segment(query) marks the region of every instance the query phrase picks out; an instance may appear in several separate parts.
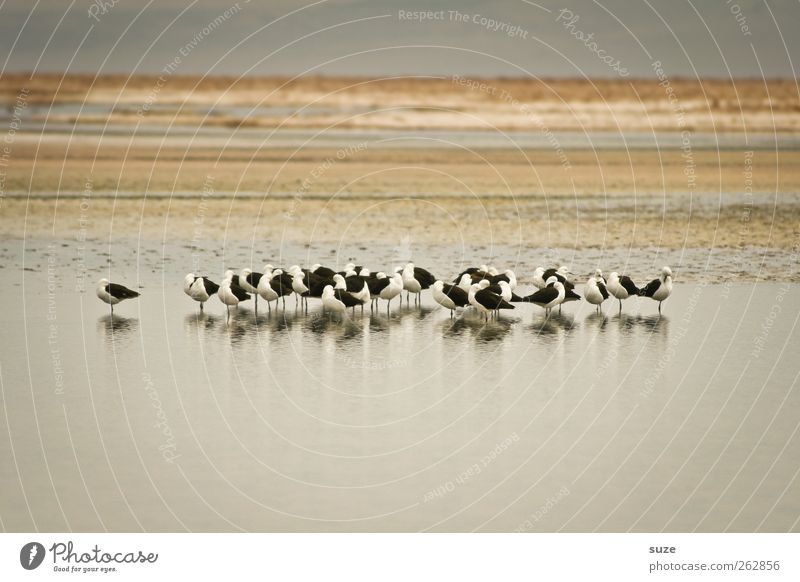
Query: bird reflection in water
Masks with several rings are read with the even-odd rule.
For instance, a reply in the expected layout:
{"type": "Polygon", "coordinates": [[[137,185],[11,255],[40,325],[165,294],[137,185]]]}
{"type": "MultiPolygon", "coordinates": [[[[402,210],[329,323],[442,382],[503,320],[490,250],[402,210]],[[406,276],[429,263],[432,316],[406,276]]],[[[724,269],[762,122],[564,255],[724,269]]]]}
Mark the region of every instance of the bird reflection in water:
{"type": "Polygon", "coordinates": [[[113,314],[109,314],[99,317],[97,323],[97,328],[104,336],[107,342],[112,343],[126,339],[138,329],[139,320],[136,318],[129,318],[113,314]]]}

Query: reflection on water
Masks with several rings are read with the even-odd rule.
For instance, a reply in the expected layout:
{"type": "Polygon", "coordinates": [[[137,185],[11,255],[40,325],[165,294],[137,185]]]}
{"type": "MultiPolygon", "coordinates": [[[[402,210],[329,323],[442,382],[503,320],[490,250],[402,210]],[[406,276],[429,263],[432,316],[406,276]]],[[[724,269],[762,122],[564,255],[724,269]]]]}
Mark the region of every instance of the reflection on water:
{"type": "Polygon", "coordinates": [[[130,318],[115,314],[108,314],[97,319],[97,329],[103,336],[107,342],[121,341],[128,338],[138,327],[139,320],[135,318],[130,318]]]}
{"type": "MultiPolygon", "coordinates": [[[[540,531],[718,530],[788,529],[800,514],[800,499],[783,494],[800,465],[799,456],[781,456],[800,415],[800,400],[787,397],[800,366],[793,356],[800,346],[790,318],[769,318],[771,301],[747,303],[751,287],[705,288],[678,285],[660,317],[652,300],[630,299],[622,313],[575,302],[548,316],[529,304],[487,321],[467,309],[452,317],[424,294],[422,306],[342,315],[323,314],[318,302],[310,302],[308,313],[290,304],[268,311],[245,305],[227,315],[220,302],[209,302],[203,314],[181,293],[149,293],[117,311],[138,316],[106,315],[100,302],[87,303],[89,322],[96,322],[98,341],[79,341],[87,326],[62,302],[81,299],[60,298],[55,360],[45,311],[3,321],[8,334],[30,337],[28,358],[40,365],[26,366],[25,353],[5,355],[0,367],[16,457],[39,529],[177,530],[370,531],[512,531],[527,521],[540,531]],[[772,322],[758,358],[750,353],[765,321],[772,322]],[[531,517],[565,488],[570,491],[535,522],[531,517]],[[769,472],[758,459],[781,459],[785,470],[769,472]],[[85,491],[107,501],[93,509],[85,491]],[[166,423],[175,441],[166,444],[160,426],[166,423]],[[757,435],[770,430],[753,456],[757,435]],[[164,462],[165,443],[177,460],[164,462]],[[42,447],[51,463],[44,471],[42,447]],[[60,518],[59,502],[70,519],[60,518]],[[58,501],[49,483],[58,484],[58,501]]],[[[34,530],[14,474],[0,472],[0,512],[7,530],[34,530]]],[[[783,313],[800,313],[800,299],[778,286],[761,285],[761,297],[781,297],[783,313]]]]}

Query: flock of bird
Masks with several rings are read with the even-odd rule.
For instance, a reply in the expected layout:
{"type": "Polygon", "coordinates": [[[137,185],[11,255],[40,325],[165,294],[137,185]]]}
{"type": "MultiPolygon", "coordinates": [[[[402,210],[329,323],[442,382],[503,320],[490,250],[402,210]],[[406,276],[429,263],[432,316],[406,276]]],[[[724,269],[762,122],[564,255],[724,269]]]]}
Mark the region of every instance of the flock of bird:
{"type": "MultiPolygon", "coordinates": [[[[430,289],[434,300],[453,314],[459,308],[473,308],[485,318],[498,315],[500,310],[515,309],[514,303],[532,303],[544,309],[546,313],[569,302],[582,300],[570,278],[568,266],[546,269],[539,267],[533,273],[534,292],[527,295],[516,295],[517,277],[512,270],[499,271],[486,265],[465,269],[450,284],[438,279],[428,271],[409,262],[405,267],[398,267],[390,276],[383,272],[372,273],[368,268],[350,263],[340,272],[318,264],[306,270],[294,265],[286,270],[265,265],[262,274],[245,268],[239,273],[228,270],[219,286],[208,278],[190,273],[184,278],[184,292],[200,304],[201,312],[205,303],[215,295],[226,306],[229,317],[231,308],[253,296],[257,312],[259,298],[266,302],[271,313],[272,303],[285,302],[288,295],[295,294],[295,300],[307,310],[309,297],[320,299],[324,311],[343,314],[348,309],[364,308],[368,302],[372,311],[380,300],[386,301],[387,314],[393,299],[398,298],[401,304],[403,290],[409,305],[413,294],[415,304],[419,302],[421,291],[430,289]]],[[[612,296],[618,300],[620,312],[623,300],[633,296],[648,297],[658,302],[658,310],[661,314],[661,303],[670,296],[672,289],[672,270],[663,266],[660,276],[639,288],[630,277],[612,271],[607,280],[599,269],[585,283],[583,299],[601,310],[601,304],[612,296]]],[[[138,297],[140,293],[101,278],[96,293],[101,300],[113,306],[123,300],[138,297]]]]}

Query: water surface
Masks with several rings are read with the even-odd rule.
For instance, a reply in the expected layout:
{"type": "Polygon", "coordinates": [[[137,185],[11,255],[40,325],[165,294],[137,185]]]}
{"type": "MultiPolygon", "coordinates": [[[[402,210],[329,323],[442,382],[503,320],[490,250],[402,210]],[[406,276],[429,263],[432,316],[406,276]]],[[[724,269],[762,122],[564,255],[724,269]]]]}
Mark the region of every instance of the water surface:
{"type": "Polygon", "coordinates": [[[628,300],[622,312],[609,303],[599,315],[588,304],[571,304],[548,319],[534,306],[524,305],[488,323],[467,311],[452,319],[425,295],[420,307],[393,305],[390,310],[330,320],[313,301],[307,314],[295,308],[294,299],[273,313],[243,305],[228,321],[222,304],[212,299],[203,315],[181,291],[178,272],[141,273],[142,298],[119,305],[113,318],[92,292],[78,293],[67,265],[26,271],[0,290],[5,341],[0,361],[2,383],[0,513],[5,530],[218,531],[560,531],[797,531],[800,514],[800,464],[797,321],[800,301],[795,283],[726,284],[678,283],[661,316],[652,300],[628,300]]]}

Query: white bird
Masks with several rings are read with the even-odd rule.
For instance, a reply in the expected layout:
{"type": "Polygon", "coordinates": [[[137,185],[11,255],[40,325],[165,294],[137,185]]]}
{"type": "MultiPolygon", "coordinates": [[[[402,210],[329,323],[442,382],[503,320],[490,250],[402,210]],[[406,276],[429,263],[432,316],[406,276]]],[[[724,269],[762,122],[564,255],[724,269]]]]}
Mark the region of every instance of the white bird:
{"type": "Polygon", "coordinates": [[[98,282],[98,286],[96,290],[97,296],[103,301],[111,306],[111,312],[113,315],[113,309],[114,305],[124,300],[138,297],[141,294],[118,284],[110,283],[107,279],[103,278],[98,282]]]}
{"type": "Polygon", "coordinates": [[[652,281],[639,291],[639,295],[651,298],[659,303],[658,307],[659,315],[661,312],[661,303],[669,297],[672,291],[672,270],[667,266],[663,266],[661,274],[659,278],[652,281]]]}

